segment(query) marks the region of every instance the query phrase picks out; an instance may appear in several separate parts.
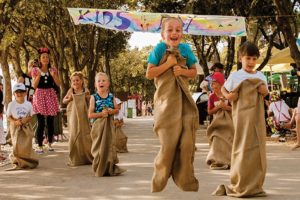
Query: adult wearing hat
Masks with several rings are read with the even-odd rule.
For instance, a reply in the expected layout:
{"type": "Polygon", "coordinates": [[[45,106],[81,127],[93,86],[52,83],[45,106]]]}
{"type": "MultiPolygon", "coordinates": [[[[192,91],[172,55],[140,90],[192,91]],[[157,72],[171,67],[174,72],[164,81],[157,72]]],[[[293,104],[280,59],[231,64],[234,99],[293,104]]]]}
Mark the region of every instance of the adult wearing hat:
{"type": "Polygon", "coordinates": [[[59,109],[59,104],[57,95],[55,89],[60,86],[60,82],[57,69],[50,64],[50,60],[49,56],[50,52],[48,48],[43,47],[38,50],[39,56],[39,67],[34,67],[32,70],[33,86],[36,90],[33,97],[33,109],[36,114],[37,112],[38,126],[36,132],[38,143],[38,148],[36,152],[40,154],[44,153],[43,148],[43,137],[45,126],[45,118],[47,122],[48,151],[53,151],[52,145],[54,132],[54,118],[60,110],[59,109]]]}

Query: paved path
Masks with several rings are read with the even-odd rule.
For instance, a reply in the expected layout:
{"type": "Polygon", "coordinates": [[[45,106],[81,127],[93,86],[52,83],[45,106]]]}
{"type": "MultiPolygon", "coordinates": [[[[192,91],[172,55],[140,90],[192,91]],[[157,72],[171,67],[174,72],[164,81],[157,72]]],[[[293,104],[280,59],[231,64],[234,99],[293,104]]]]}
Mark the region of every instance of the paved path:
{"type": "MultiPolygon", "coordinates": [[[[166,188],[163,192],[152,194],[150,191],[150,182],[153,170],[153,161],[159,148],[158,140],[152,131],[152,126],[153,122],[152,118],[127,119],[124,131],[129,138],[128,143],[128,148],[130,152],[125,154],[119,154],[120,165],[128,170],[124,175],[116,177],[95,177],[90,166],[83,166],[70,168],[66,166],[68,151],[66,142],[59,142],[54,145],[56,151],[40,156],[40,164],[38,168],[33,170],[13,171],[8,172],[3,170],[11,166],[0,167],[0,199],[40,199],[93,200],[99,199],[104,200],[121,200],[125,199],[144,200],[209,200],[234,199],[229,197],[214,197],[209,194],[221,183],[228,183],[229,175],[229,171],[213,171],[209,170],[204,161],[208,150],[208,145],[205,135],[205,130],[202,129],[197,132],[197,146],[198,150],[195,156],[195,172],[200,184],[199,192],[183,192],[177,188],[171,178],[166,188]]],[[[276,200],[300,200],[300,151],[290,151],[290,144],[280,143],[268,142],[267,148],[268,168],[264,189],[269,195],[264,198],[251,198],[253,199],[276,200]]]]}

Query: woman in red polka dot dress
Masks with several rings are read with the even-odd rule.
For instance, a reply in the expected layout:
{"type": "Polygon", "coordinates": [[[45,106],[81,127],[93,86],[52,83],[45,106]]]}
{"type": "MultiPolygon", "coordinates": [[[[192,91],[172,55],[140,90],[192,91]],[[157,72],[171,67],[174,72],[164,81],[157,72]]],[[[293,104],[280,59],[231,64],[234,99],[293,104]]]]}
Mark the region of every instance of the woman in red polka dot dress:
{"type": "Polygon", "coordinates": [[[54,116],[56,116],[59,111],[59,105],[58,98],[56,94],[55,87],[60,86],[60,82],[57,69],[53,67],[51,67],[50,62],[49,56],[50,52],[48,48],[41,48],[38,50],[39,56],[39,67],[34,67],[32,70],[33,86],[36,90],[33,96],[33,111],[37,114],[38,124],[37,130],[36,134],[39,147],[36,152],[42,155],[43,151],[43,137],[45,126],[45,117],[47,121],[48,135],[48,148],[49,152],[54,150],[51,145],[53,141],[54,127],[54,116]]]}

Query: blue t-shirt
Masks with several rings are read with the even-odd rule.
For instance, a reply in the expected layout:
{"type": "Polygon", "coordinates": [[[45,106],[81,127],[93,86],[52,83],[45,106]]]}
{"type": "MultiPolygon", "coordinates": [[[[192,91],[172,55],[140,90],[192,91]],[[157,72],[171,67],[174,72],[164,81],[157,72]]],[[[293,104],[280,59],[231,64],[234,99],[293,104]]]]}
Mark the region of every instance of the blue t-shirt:
{"type": "Polygon", "coordinates": [[[94,94],[93,95],[95,99],[95,113],[99,113],[102,112],[102,111],[104,107],[109,108],[110,108],[114,109],[113,94],[111,93],[110,92],[106,98],[101,98],[98,93],[96,93],[94,94]]]}
{"type": "MultiPolygon", "coordinates": [[[[148,58],[148,63],[150,63],[156,66],[158,66],[159,63],[165,53],[167,49],[167,45],[163,42],[160,42],[160,43],[156,45],[150,54],[148,58]]],[[[197,60],[188,43],[180,43],[178,46],[179,51],[182,57],[186,58],[187,65],[189,69],[193,64],[194,64],[198,61],[197,60]]]]}

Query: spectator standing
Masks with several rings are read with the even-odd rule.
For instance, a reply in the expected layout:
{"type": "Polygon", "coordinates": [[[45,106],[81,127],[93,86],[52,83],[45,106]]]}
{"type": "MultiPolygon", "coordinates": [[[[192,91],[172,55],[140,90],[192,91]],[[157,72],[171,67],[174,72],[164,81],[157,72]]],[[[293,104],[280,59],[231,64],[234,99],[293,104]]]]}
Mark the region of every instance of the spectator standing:
{"type": "Polygon", "coordinates": [[[38,148],[36,152],[40,154],[44,153],[43,148],[43,140],[45,128],[46,128],[45,123],[45,118],[47,122],[47,127],[48,151],[54,151],[52,146],[54,131],[54,118],[60,110],[59,109],[59,104],[57,95],[55,89],[60,86],[60,82],[57,69],[50,64],[50,60],[49,56],[50,52],[49,49],[44,47],[38,50],[39,56],[39,67],[35,67],[32,69],[33,85],[36,91],[33,96],[33,109],[35,113],[37,113],[38,124],[36,132],[37,132],[38,148]]]}
{"type": "Polygon", "coordinates": [[[27,101],[32,102],[34,91],[34,89],[32,83],[32,77],[31,72],[33,68],[38,67],[38,60],[36,59],[32,60],[31,59],[28,63],[27,69],[27,73],[23,73],[18,79],[19,84],[20,83],[23,83],[25,85],[27,92],[27,93],[26,97],[27,101]]]}

